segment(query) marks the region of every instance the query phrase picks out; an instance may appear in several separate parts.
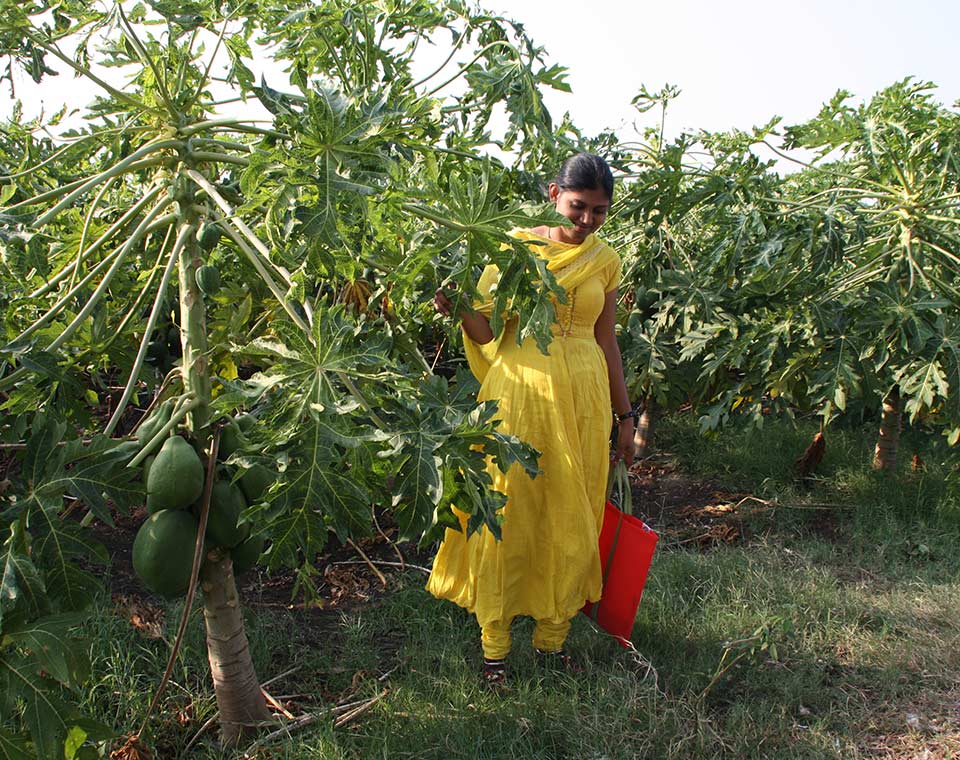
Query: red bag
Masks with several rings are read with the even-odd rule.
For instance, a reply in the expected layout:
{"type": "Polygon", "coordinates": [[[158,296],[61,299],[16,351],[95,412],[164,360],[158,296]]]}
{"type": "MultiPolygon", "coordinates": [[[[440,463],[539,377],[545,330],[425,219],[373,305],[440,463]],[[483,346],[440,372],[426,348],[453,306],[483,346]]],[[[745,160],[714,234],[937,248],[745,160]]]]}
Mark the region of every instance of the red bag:
{"type": "MultiPolygon", "coordinates": [[[[599,539],[599,547],[603,576],[602,598],[596,603],[587,603],[581,610],[628,649],[631,645],[629,639],[658,539],[658,535],[640,519],[631,514],[622,512],[609,499],[606,503],[602,528],[599,539]]],[[[630,507],[629,489],[625,494],[621,491],[621,498],[629,511],[630,507]]]]}

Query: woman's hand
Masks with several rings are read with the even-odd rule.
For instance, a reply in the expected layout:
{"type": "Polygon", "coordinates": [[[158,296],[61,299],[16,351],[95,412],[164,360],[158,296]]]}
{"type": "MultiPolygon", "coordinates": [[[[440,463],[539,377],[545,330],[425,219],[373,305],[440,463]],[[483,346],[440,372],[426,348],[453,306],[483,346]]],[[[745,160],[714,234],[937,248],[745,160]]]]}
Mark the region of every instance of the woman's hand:
{"type": "Polygon", "coordinates": [[[619,461],[623,460],[628,467],[632,464],[634,453],[634,419],[628,418],[619,423],[619,430],[617,440],[611,458],[612,464],[616,465],[619,461]]]}
{"type": "Polygon", "coordinates": [[[456,290],[456,283],[447,285],[447,289],[442,286],[435,291],[434,304],[435,309],[441,314],[446,317],[451,317],[453,309],[453,304],[446,293],[446,289],[456,290]]]}
{"type": "MultiPolygon", "coordinates": [[[[461,326],[471,340],[481,345],[492,341],[494,336],[490,327],[488,319],[465,304],[461,304],[460,309],[456,316],[461,321],[461,326]]],[[[455,309],[454,303],[447,294],[458,289],[456,283],[450,283],[435,290],[434,305],[436,311],[446,317],[453,317],[455,309]]]]}

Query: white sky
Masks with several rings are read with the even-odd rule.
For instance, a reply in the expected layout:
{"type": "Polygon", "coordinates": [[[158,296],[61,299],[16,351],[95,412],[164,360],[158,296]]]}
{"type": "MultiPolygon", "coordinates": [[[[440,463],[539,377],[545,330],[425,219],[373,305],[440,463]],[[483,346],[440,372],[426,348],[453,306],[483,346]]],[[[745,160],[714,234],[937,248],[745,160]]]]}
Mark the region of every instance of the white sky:
{"type": "MultiPolygon", "coordinates": [[[[861,100],[909,75],[938,84],[937,99],[950,106],[960,99],[960,67],[957,56],[960,27],[960,0],[659,0],[488,0],[483,4],[522,23],[534,41],[545,48],[552,62],[566,66],[573,94],[550,93],[546,103],[557,118],[569,110],[575,123],[590,135],[608,127],[621,128],[621,137],[632,137],[631,125],[638,117],[629,102],[644,84],[653,93],[668,83],[680,87],[681,93],[668,109],[667,137],[684,130],[724,131],[733,128],[746,130],[779,114],[788,126],[813,117],[838,89],[847,89],[861,100]]],[[[641,125],[652,125],[652,114],[639,117],[641,125]]]]}

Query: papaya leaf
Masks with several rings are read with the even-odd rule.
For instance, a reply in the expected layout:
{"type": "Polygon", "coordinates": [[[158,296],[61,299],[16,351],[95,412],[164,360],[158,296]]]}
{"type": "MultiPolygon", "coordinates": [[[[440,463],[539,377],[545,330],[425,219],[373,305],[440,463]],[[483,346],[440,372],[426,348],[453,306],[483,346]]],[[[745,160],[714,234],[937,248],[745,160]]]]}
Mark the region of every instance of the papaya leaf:
{"type": "Polygon", "coordinates": [[[0,626],[6,616],[16,610],[22,614],[30,616],[39,614],[48,609],[49,605],[43,578],[29,556],[29,544],[30,538],[25,528],[25,514],[10,525],[10,534],[0,550],[0,567],[2,571],[0,578],[0,626]]]}
{"type": "MultiPolygon", "coordinates": [[[[368,515],[371,502],[369,493],[361,482],[341,464],[322,458],[309,458],[305,456],[292,462],[286,472],[284,496],[295,505],[304,505],[295,509],[309,509],[317,512],[341,538],[345,538],[355,528],[364,522],[359,515],[368,515]]],[[[311,546],[306,540],[301,546],[311,546]]],[[[322,538],[317,545],[323,546],[322,538]]]]}
{"type": "Polygon", "coordinates": [[[5,631],[6,640],[21,650],[29,653],[38,673],[44,673],[68,688],[75,689],[89,676],[89,664],[86,654],[74,634],[74,629],[83,621],[83,616],[76,613],[69,613],[43,617],[14,627],[5,631]]]}
{"type": "Polygon", "coordinates": [[[440,500],[442,492],[441,458],[436,452],[444,442],[444,437],[420,431],[414,431],[398,437],[394,442],[397,452],[394,488],[392,503],[396,512],[401,540],[417,539],[429,526],[434,508],[440,500]]]}
{"type": "Polygon", "coordinates": [[[273,542],[270,558],[271,567],[283,564],[296,565],[304,554],[308,556],[324,546],[331,528],[342,539],[356,532],[362,532],[369,523],[371,496],[364,482],[369,466],[361,465],[363,444],[358,440],[350,441],[348,446],[342,445],[344,437],[336,411],[314,411],[294,426],[296,432],[285,440],[286,461],[282,482],[276,492],[271,495],[269,511],[275,516],[271,530],[273,542]]]}
{"type": "Polygon", "coordinates": [[[92,760],[101,756],[99,752],[93,747],[94,743],[106,741],[115,737],[116,733],[107,726],[95,720],[83,717],[74,720],[73,724],[68,732],[64,745],[64,754],[65,760],[92,760]]]}
{"type": "Polygon", "coordinates": [[[37,674],[31,658],[11,653],[8,649],[4,657],[0,657],[0,671],[8,675],[8,686],[22,703],[22,718],[41,757],[52,758],[61,754],[65,738],[76,715],[75,709],[62,699],[60,686],[57,682],[37,674]]]}
{"type": "Polygon", "coordinates": [[[516,436],[503,434],[495,430],[494,420],[497,410],[496,403],[487,401],[477,406],[466,415],[463,422],[456,430],[457,435],[470,441],[475,436],[482,436],[482,448],[485,454],[489,455],[501,471],[506,472],[513,464],[519,464],[532,479],[542,472],[537,463],[540,452],[516,436]]]}
{"type": "Polygon", "coordinates": [[[924,410],[933,407],[938,397],[944,399],[949,398],[949,389],[946,374],[938,361],[934,360],[922,365],[909,375],[905,373],[897,378],[903,395],[908,397],[905,404],[905,409],[910,416],[911,423],[924,410]]]}
{"type": "Polygon", "coordinates": [[[28,746],[25,740],[0,727],[0,760],[36,760],[36,754],[28,751],[28,746]]]}
{"type": "Polygon", "coordinates": [[[389,353],[391,343],[390,336],[359,331],[343,316],[343,306],[332,309],[320,309],[314,315],[313,342],[291,323],[278,320],[273,327],[280,339],[258,339],[244,350],[252,356],[262,357],[273,362],[273,366],[259,379],[262,384],[272,386],[283,385],[297,388],[295,396],[302,412],[310,403],[333,407],[345,396],[338,375],[383,382],[393,379],[396,375],[384,369],[390,366],[389,353]]]}
{"type": "Polygon", "coordinates": [[[467,370],[459,368],[455,376],[455,382],[451,383],[442,375],[429,375],[417,387],[417,394],[410,399],[408,403],[411,408],[416,409],[417,413],[443,423],[452,431],[477,404],[476,397],[479,385],[473,375],[467,370]]]}

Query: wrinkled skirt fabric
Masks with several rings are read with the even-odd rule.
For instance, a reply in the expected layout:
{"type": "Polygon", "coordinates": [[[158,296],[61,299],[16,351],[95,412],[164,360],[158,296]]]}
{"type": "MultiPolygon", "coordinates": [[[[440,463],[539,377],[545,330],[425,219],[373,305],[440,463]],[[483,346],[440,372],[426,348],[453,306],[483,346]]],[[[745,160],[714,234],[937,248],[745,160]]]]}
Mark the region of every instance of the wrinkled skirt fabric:
{"type": "MultiPolygon", "coordinates": [[[[526,614],[540,620],[562,620],[574,617],[586,601],[599,600],[602,583],[598,544],[606,492],[611,424],[609,383],[605,358],[593,335],[593,324],[603,299],[603,283],[591,282],[578,287],[577,318],[562,332],[558,326],[547,356],[541,353],[532,339],[518,346],[510,331],[503,336],[494,361],[480,388],[479,400],[495,399],[499,404],[500,431],[516,435],[539,450],[541,474],[531,480],[517,464],[504,475],[492,461],[487,464],[495,489],[507,495],[501,541],[497,541],[485,526],[468,538],[463,532],[448,528],[437,554],[427,588],[434,596],[452,601],[475,614],[480,626],[526,614]]],[[[466,527],[466,515],[461,515],[461,527],[466,527]]]]}

